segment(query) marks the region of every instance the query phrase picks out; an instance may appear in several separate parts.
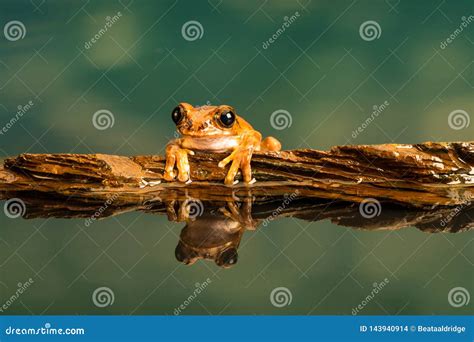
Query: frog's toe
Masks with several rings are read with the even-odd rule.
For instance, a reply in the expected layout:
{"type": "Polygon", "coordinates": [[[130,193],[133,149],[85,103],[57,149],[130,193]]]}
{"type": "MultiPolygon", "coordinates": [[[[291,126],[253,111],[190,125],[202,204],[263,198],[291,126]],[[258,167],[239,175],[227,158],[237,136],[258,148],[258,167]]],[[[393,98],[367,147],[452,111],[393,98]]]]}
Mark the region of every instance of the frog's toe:
{"type": "Polygon", "coordinates": [[[244,154],[242,158],[242,163],[241,167],[243,179],[244,183],[249,184],[251,184],[252,178],[251,165],[250,163],[251,159],[251,155],[249,154],[244,154]]]}
{"type": "Polygon", "coordinates": [[[186,183],[190,180],[190,177],[189,172],[180,172],[178,176],[178,180],[181,182],[186,183]]]}
{"type": "Polygon", "coordinates": [[[229,163],[235,159],[238,153],[237,149],[230,154],[230,155],[223,159],[218,163],[218,167],[222,168],[226,166],[229,163]]]}
{"type": "Polygon", "coordinates": [[[237,156],[234,156],[232,163],[226,176],[225,179],[224,183],[227,185],[233,185],[234,183],[235,178],[239,170],[241,162],[241,158],[239,155],[235,155],[237,156]]]}
{"type": "Polygon", "coordinates": [[[185,201],[179,203],[178,215],[177,220],[180,222],[184,222],[189,220],[189,208],[188,210],[189,205],[187,201],[185,201]]]}
{"type": "Polygon", "coordinates": [[[167,216],[169,221],[177,221],[178,216],[177,215],[174,207],[176,202],[177,201],[173,200],[167,203],[166,204],[166,210],[167,216]]]}
{"type": "Polygon", "coordinates": [[[174,171],[168,171],[164,173],[163,178],[167,181],[172,181],[174,180],[176,176],[174,171]]]}

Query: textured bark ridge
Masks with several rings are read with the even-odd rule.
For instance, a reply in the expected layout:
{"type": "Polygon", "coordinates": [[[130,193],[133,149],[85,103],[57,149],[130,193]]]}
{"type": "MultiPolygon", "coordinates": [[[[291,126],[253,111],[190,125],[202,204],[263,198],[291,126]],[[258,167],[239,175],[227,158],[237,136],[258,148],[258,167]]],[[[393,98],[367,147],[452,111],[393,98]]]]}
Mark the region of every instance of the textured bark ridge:
{"type": "MultiPolygon", "coordinates": [[[[335,220],[344,225],[344,219],[357,215],[357,204],[369,198],[378,200],[385,207],[409,208],[404,219],[405,225],[424,224],[426,217],[441,219],[439,213],[461,209],[465,212],[464,221],[455,230],[472,228],[472,202],[474,191],[474,142],[437,143],[431,142],[416,145],[394,144],[346,146],[337,146],[328,151],[306,149],[267,153],[256,153],[252,159],[252,170],[257,182],[249,186],[240,183],[232,187],[222,184],[228,168],[218,168],[217,163],[226,156],[222,154],[198,153],[190,157],[192,183],[167,182],[162,179],[165,160],[163,156],[134,156],[130,157],[98,154],[23,154],[6,160],[0,170],[0,198],[5,199],[16,197],[25,199],[30,205],[29,209],[30,217],[58,216],[61,210],[64,217],[86,216],[98,206],[113,197],[113,203],[108,209],[110,215],[131,210],[145,210],[159,212],[171,201],[195,198],[203,202],[223,203],[251,198],[255,208],[264,207],[265,203],[281,203],[281,199],[293,193],[297,193],[297,199],[279,214],[288,215],[293,211],[294,216],[312,220],[315,213],[328,203],[344,203],[345,212],[339,207],[331,211],[321,211],[318,216],[335,220]]],[[[376,224],[377,219],[361,226],[376,224]]],[[[389,223],[390,227],[401,225],[389,223]]]]}
{"type": "Polygon", "coordinates": [[[221,154],[198,153],[190,157],[192,183],[187,185],[176,182],[158,184],[162,179],[164,156],[139,156],[129,157],[98,154],[83,155],[79,154],[25,154],[5,160],[4,168],[0,170],[0,192],[24,191],[101,200],[116,192],[131,201],[151,198],[157,195],[165,199],[168,192],[190,192],[202,200],[222,199],[228,196],[249,193],[256,197],[279,196],[298,189],[300,196],[359,202],[369,197],[410,206],[458,205],[463,203],[470,192],[474,192],[474,142],[458,143],[428,143],[413,145],[390,144],[378,145],[340,146],[327,151],[305,149],[270,153],[256,153],[252,160],[252,170],[257,183],[247,187],[240,183],[233,187],[223,186],[223,180],[228,168],[218,168],[217,163],[225,156],[221,154]]]}

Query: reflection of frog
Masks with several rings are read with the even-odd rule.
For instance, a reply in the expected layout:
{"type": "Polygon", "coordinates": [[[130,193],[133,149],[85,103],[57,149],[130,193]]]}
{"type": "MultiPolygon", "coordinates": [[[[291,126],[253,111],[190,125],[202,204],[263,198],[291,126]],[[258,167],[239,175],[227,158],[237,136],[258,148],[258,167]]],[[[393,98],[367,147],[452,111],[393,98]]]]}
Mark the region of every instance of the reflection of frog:
{"type": "Polygon", "coordinates": [[[240,243],[241,238],[245,229],[237,222],[228,220],[210,215],[204,215],[193,221],[188,221],[186,225],[181,232],[179,241],[175,251],[175,255],[178,261],[188,265],[194,264],[198,259],[209,259],[214,260],[217,265],[226,268],[233,266],[237,262],[238,256],[237,249],[240,243]]]}
{"type": "MultiPolygon", "coordinates": [[[[238,259],[238,254],[237,250],[244,232],[248,229],[253,231],[259,223],[251,218],[251,203],[246,201],[241,209],[236,202],[227,202],[228,209],[224,207],[210,212],[206,211],[200,216],[192,220],[186,220],[186,225],[181,232],[179,241],[175,251],[175,255],[178,261],[188,265],[194,264],[198,259],[209,259],[214,260],[217,265],[224,268],[228,268],[236,264],[238,259]]],[[[173,209],[168,206],[168,210],[173,209]]]]}
{"type": "Polygon", "coordinates": [[[195,150],[223,153],[231,151],[230,155],[217,164],[222,167],[232,162],[229,170],[225,178],[225,184],[230,185],[235,184],[234,180],[240,168],[241,169],[244,182],[248,184],[253,182],[250,163],[253,151],[278,151],[282,148],[280,142],[271,136],[262,140],[261,134],[242,118],[236,115],[234,109],[228,105],[195,107],[186,103],[181,103],[172,111],[172,118],[176,125],[178,130],[182,137],[171,141],[166,147],[166,162],[164,180],[171,181],[177,177],[179,181],[184,182],[190,181],[190,168],[188,160],[188,154],[193,155],[195,150]],[[175,164],[177,168],[177,176],[174,169],[175,164]]]}

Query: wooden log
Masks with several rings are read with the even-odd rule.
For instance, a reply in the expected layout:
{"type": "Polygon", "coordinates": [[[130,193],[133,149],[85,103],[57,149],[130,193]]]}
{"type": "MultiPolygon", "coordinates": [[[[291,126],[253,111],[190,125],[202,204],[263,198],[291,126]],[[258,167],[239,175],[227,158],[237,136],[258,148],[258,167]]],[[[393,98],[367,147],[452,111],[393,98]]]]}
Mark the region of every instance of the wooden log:
{"type": "Polygon", "coordinates": [[[177,199],[191,196],[203,200],[227,200],[232,198],[253,196],[258,201],[298,191],[298,196],[304,198],[316,198],[361,203],[366,197],[412,207],[453,206],[462,205],[471,199],[474,192],[474,142],[462,142],[440,143],[428,142],[414,145],[399,144],[338,146],[328,151],[306,149],[266,153],[255,153],[252,159],[253,175],[258,182],[249,186],[241,183],[234,186],[224,186],[223,180],[228,168],[218,168],[217,163],[226,156],[222,154],[198,153],[190,157],[192,183],[166,182],[162,179],[165,160],[163,156],[135,156],[131,157],[97,154],[23,154],[17,157],[6,159],[0,171],[0,193],[3,198],[10,198],[13,194],[24,193],[45,194],[50,197],[74,198],[86,201],[100,202],[115,194],[120,194],[120,203],[127,205],[140,203],[154,198],[177,199]]]}

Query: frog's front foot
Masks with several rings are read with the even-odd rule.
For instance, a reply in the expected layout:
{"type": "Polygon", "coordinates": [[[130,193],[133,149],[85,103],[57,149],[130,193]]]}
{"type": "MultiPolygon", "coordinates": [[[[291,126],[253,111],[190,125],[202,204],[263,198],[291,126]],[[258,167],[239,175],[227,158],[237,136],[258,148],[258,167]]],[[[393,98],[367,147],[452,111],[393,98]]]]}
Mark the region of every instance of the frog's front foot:
{"type": "Polygon", "coordinates": [[[175,164],[177,168],[177,176],[178,180],[182,182],[186,182],[190,180],[190,167],[188,158],[188,154],[190,155],[194,155],[193,151],[179,147],[180,146],[173,144],[169,144],[166,149],[166,161],[165,170],[163,178],[168,181],[173,181],[176,177],[175,168],[175,164]]]}
{"type": "Polygon", "coordinates": [[[247,198],[243,202],[227,201],[227,207],[220,208],[219,211],[225,216],[233,221],[238,222],[242,225],[241,226],[249,230],[255,230],[258,225],[257,220],[254,220],[252,214],[252,204],[253,198],[247,198]]]}
{"type": "Polygon", "coordinates": [[[246,184],[251,184],[256,180],[252,180],[251,167],[250,163],[253,152],[253,148],[244,148],[235,150],[227,157],[219,162],[218,166],[223,167],[232,161],[232,163],[224,181],[226,185],[232,185],[237,183],[239,181],[234,181],[240,168],[242,172],[243,180],[246,184]]]}

